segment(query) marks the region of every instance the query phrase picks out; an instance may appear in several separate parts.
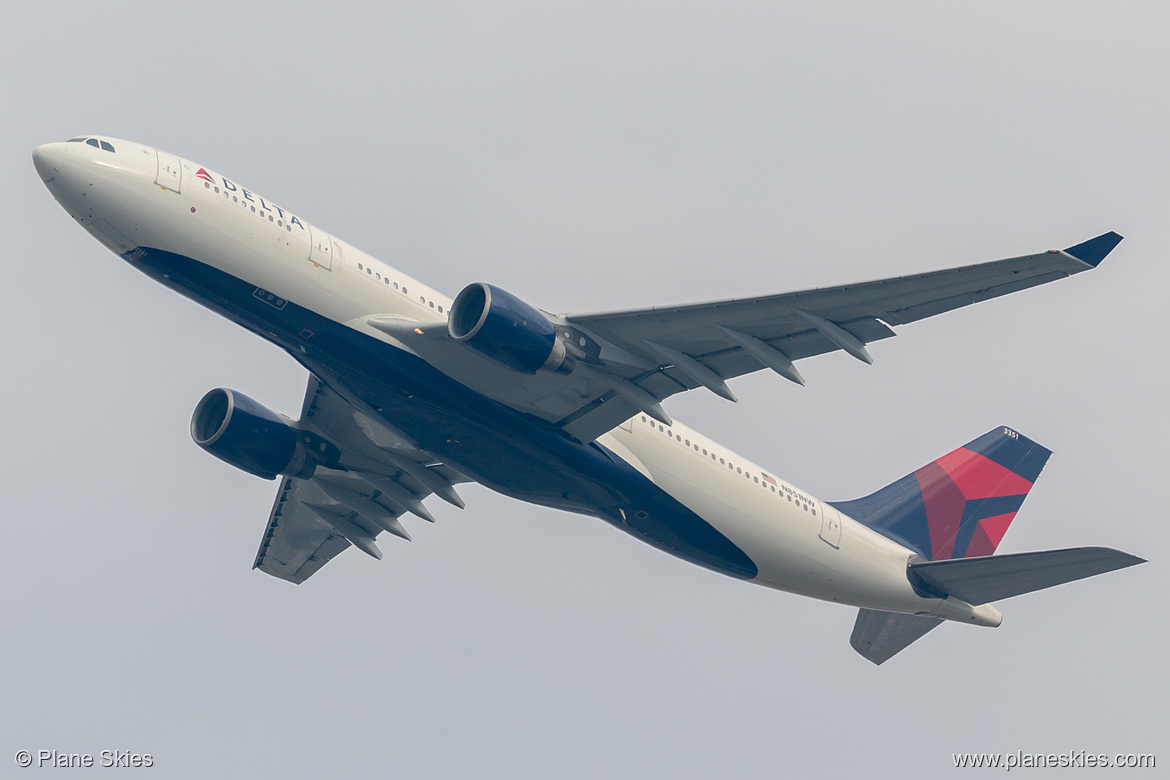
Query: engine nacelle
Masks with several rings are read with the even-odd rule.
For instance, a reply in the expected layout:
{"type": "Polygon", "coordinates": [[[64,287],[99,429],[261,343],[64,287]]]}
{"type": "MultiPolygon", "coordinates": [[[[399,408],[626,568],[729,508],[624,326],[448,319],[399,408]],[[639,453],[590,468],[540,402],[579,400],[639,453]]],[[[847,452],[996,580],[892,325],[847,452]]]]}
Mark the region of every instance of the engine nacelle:
{"type": "Polygon", "coordinates": [[[458,295],[449,310],[448,331],[452,337],[497,363],[524,373],[533,374],[540,370],[567,372],[572,370],[574,361],[558,338],[554,324],[537,310],[503,289],[482,282],[468,285],[458,295]]]}
{"type": "Polygon", "coordinates": [[[191,434],[195,443],[216,457],[246,472],[267,479],[282,475],[306,478],[312,476],[317,462],[310,457],[297,431],[278,415],[247,396],[227,388],[217,388],[208,392],[197,405],[191,421],[191,434]]]}

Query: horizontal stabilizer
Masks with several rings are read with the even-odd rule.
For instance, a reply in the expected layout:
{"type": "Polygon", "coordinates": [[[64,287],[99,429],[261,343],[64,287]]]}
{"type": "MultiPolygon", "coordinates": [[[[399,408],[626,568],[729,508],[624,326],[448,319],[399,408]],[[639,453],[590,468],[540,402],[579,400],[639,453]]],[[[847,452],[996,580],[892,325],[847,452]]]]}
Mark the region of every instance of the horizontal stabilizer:
{"type": "Polygon", "coordinates": [[[989,603],[1142,563],[1144,559],[1113,549],[1098,547],[1087,547],[961,559],[910,562],[908,575],[912,583],[923,590],[953,596],[974,605],[989,603]]]}
{"type": "Polygon", "coordinates": [[[941,619],[921,616],[871,610],[862,608],[859,612],[850,640],[851,646],[861,655],[875,664],[880,665],[942,623],[941,619]]]}

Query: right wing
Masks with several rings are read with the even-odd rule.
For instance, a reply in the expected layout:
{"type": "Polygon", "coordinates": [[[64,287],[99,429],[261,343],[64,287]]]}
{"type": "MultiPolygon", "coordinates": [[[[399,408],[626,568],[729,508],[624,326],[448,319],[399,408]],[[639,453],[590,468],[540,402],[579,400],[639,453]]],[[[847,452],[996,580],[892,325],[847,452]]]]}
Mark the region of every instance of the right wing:
{"type": "Polygon", "coordinates": [[[618,373],[650,398],[639,398],[625,386],[615,386],[608,398],[598,398],[560,423],[567,432],[588,440],[637,412],[661,412],[646,405],[681,391],[703,386],[734,401],[723,380],[767,368],[799,384],[805,384],[793,361],[840,349],[867,363],[872,362],[865,344],[896,335],[889,326],[904,324],[1069,276],[1096,267],[1123,238],[1112,231],[1071,248],[917,275],[754,298],[601,313],[567,315],[564,321],[603,345],[598,356],[604,363],[607,346],[614,355],[628,354],[653,369],[618,373]],[[606,401],[624,402],[624,410],[606,409],[606,401]]]}
{"type": "Polygon", "coordinates": [[[433,493],[459,507],[464,506],[453,485],[470,480],[425,453],[383,425],[361,413],[311,374],[298,428],[312,432],[337,447],[340,453],[336,469],[318,467],[310,479],[283,476],[253,568],[298,585],[352,544],[377,559],[383,556],[374,539],[383,531],[408,540],[410,536],[398,518],[409,512],[429,521],[435,521],[421,500],[433,493]]]}
{"type": "Polygon", "coordinates": [[[1106,233],[1074,247],[947,270],[855,284],[750,298],[609,312],[548,316],[575,363],[571,371],[539,371],[526,375],[497,363],[449,337],[447,321],[418,322],[375,316],[363,318],[359,326],[393,339],[453,379],[509,407],[534,416],[586,443],[641,412],[669,425],[670,421],[659,402],[673,394],[703,386],[734,401],[724,380],[766,368],[800,384],[805,382],[793,362],[838,349],[871,363],[866,344],[895,335],[890,325],[899,325],[1059,279],[1096,267],[1122,239],[1117,233],[1106,233]]]}

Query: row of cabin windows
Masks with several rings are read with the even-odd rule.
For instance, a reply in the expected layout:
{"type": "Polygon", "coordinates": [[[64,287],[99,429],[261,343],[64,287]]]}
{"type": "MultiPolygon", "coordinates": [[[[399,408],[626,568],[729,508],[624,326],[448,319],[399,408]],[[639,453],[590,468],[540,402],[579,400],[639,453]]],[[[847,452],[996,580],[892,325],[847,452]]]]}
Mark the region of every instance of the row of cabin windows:
{"type": "MultiPolygon", "coordinates": [[[[286,231],[291,232],[291,224],[286,225],[282,219],[276,218],[272,213],[267,211],[262,208],[258,211],[255,205],[249,203],[246,199],[242,200],[225,189],[222,193],[226,201],[230,197],[231,201],[243,205],[246,209],[250,208],[251,212],[256,213],[262,220],[266,217],[269,222],[274,224],[278,227],[284,227],[286,231]]],[[[214,190],[214,194],[220,194],[221,190],[218,186],[213,187],[211,183],[204,181],[205,189],[214,190]]]]}
{"type": "MultiPolygon", "coordinates": [[[[370,268],[358,262],[358,269],[366,271],[368,275],[375,277],[377,281],[382,281],[388,286],[392,284],[393,288],[404,294],[409,294],[405,286],[400,287],[397,282],[392,282],[388,276],[384,277],[380,272],[376,273],[370,268]]],[[[291,224],[285,225],[282,219],[276,219],[273,214],[261,208],[258,214],[262,219],[266,217],[270,223],[274,223],[279,227],[284,226],[286,231],[291,232],[291,224]]],[[[246,208],[250,208],[253,213],[257,213],[257,208],[225,189],[222,193],[226,199],[230,197],[233,202],[242,204],[246,208]]],[[[428,304],[431,309],[436,309],[440,314],[444,313],[444,307],[429,300],[424,296],[420,296],[420,303],[428,304]]],[[[204,181],[205,189],[214,190],[214,194],[220,194],[221,190],[218,186],[213,186],[210,182],[204,181]]],[[[103,141],[103,146],[110,146],[103,141]]],[[[113,147],[109,147],[109,151],[113,151],[113,147]]],[[[83,139],[70,139],[74,140],[85,140],[83,139]]]]}
{"type": "MultiPolygon", "coordinates": [[[[372,268],[361,263],[357,263],[358,270],[365,270],[367,274],[372,277],[377,281],[381,281],[388,286],[392,285],[394,289],[399,291],[404,294],[408,294],[408,289],[404,286],[400,287],[397,282],[393,282],[388,276],[384,276],[379,272],[375,272],[372,268]]],[[[420,303],[428,304],[430,308],[437,309],[438,313],[444,313],[444,307],[441,305],[437,305],[432,301],[428,300],[425,296],[419,296],[420,303]]]]}
{"type": "Polygon", "coordinates": [[[816,516],[816,509],[809,504],[798,499],[794,502],[792,495],[778,490],[776,485],[763,481],[759,477],[743,471],[742,467],[738,467],[719,456],[713,451],[709,453],[706,448],[701,448],[697,442],[693,444],[689,439],[685,439],[680,435],[668,430],[664,425],[656,422],[643,415],[641,419],[643,423],[648,423],[652,429],[657,428],[688,448],[692,448],[696,452],[700,452],[704,456],[708,456],[722,465],[727,465],[729,470],[733,470],[758,484],[765,489],[771,488],[771,492],[788,499],[788,503],[799,503],[805,511],[811,511],[812,516],[816,516]]]}
{"type": "Polygon", "coordinates": [[[113,153],[115,150],[111,144],[105,141],[96,138],[77,137],[68,139],[68,143],[79,143],[83,142],[96,148],[113,153]]]}

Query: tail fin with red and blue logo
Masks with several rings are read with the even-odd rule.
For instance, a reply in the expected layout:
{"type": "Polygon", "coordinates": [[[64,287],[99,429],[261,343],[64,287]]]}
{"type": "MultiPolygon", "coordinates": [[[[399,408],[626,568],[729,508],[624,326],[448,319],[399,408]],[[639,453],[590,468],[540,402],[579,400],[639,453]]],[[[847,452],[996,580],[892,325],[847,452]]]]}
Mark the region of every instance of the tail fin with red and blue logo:
{"type": "Polygon", "coordinates": [[[850,501],[831,503],[838,510],[931,561],[992,555],[996,549],[1051,454],[1049,450],[1007,427],[999,427],[868,496],[850,501]]]}

